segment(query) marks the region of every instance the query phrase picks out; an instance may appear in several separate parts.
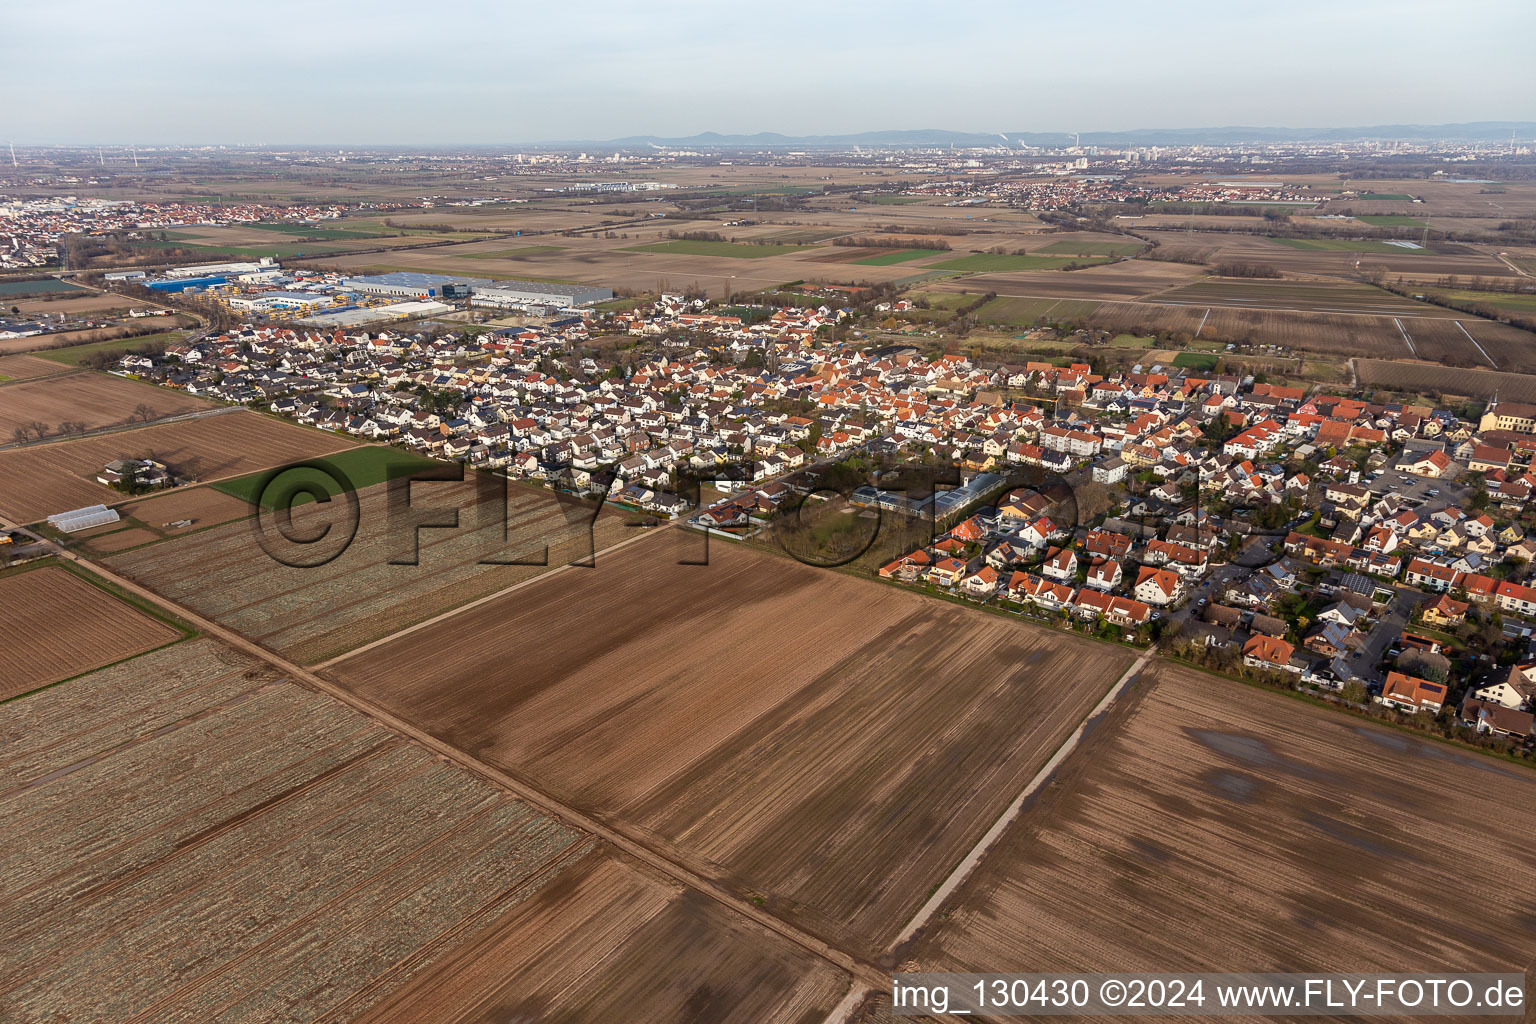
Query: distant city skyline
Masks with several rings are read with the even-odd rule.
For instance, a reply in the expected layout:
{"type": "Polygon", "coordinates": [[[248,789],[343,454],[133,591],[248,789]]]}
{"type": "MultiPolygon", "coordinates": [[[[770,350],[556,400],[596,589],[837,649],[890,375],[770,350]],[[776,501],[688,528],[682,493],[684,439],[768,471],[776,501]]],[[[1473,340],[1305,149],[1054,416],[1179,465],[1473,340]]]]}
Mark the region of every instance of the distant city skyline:
{"type": "Polygon", "coordinates": [[[1126,0],[1066,5],[973,3],[965,11],[908,2],[818,4],[789,0],[756,9],[673,0],[634,5],[590,1],[531,7],[475,2],[438,8],[389,0],[348,9],[278,0],[256,9],[150,0],[133,6],[64,0],[8,10],[11,46],[0,80],[13,100],[0,115],[0,139],[26,144],[512,145],[631,137],[774,132],[795,136],[929,128],[982,132],[1091,132],[1246,125],[1316,131],[1355,125],[1536,121],[1536,77],[1524,44],[1536,35],[1536,5],[1508,0],[1466,0],[1452,8],[1419,0],[1338,4],[1306,0],[1275,9],[1195,1],[1169,20],[1126,0]]]}

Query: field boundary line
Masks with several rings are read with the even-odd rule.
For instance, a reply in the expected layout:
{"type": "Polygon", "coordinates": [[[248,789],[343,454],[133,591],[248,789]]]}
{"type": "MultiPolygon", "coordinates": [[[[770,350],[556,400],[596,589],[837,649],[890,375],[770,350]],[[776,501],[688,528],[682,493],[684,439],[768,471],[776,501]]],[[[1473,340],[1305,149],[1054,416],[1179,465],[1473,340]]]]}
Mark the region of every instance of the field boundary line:
{"type": "Polygon", "coordinates": [[[1417,360],[1418,356],[1411,338],[1405,328],[1402,322],[1398,317],[1394,317],[1393,321],[1398,328],[1412,356],[1417,360]]]}
{"type": "Polygon", "coordinates": [[[1198,326],[1193,338],[1198,339],[1207,321],[1211,311],[1211,307],[1207,307],[1199,325],[1198,326]]]}
{"type": "MultiPolygon", "coordinates": [[[[433,617],[311,666],[312,670],[317,672],[335,666],[341,662],[385,644],[446,620],[462,612],[472,609],[525,587],[550,578],[577,565],[569,562],[545,573],[539,574],[464,604],[449,609],[433,617]]],[[[639,534],[620,541],[601,551],[594,551],[591,556],[594,565],[599,554],[605,556],[669,528],[674,524],[669,522],[657,528],[643,529],[639,534]]]]}
{"type": "MultiPolygon", "coordinates": [[[[608,843],[613,848],[744,917],[873,989],[884,989],[889,979],[873,965],[728,891],[725,887],[676,862],[620,829],[609,825],[420,728],[383,707],[312,671],[296,664],[239,633],[92,562],[41,537],[67,560],[74,561],[129,591],[185,619],[208,635],[277,669],[298,683],[332,698],[505,791],[541,813],[568,824],[608,843]]],[[[0,526],[14,526],[0,518],[0,526]]]]}
{"type": "Polygon", "coordinates": [[[1452,321],[1464,335],[1476,346],[1478,350],[1494,369],[1498,369],[1497,363],[1488,354],[1479,343],[1466,329],[1463,325],[1460,320],[1452,321]]]}
{"type": "Polygon", "coordinates": [[[886,949],[888,954],[896,950],[926,924],[948,898],[963,884],[996,842],[1016,819],[1029,798],[1033,796],[1076,749],[1086,733],[1089,723],[1106,712],[1158,652],[1154,644],[1141,654],[1108,690],[1093,709],[1080,721],[1077,727],[1018,794],[1001,815],[945,879],[886,949]]]}

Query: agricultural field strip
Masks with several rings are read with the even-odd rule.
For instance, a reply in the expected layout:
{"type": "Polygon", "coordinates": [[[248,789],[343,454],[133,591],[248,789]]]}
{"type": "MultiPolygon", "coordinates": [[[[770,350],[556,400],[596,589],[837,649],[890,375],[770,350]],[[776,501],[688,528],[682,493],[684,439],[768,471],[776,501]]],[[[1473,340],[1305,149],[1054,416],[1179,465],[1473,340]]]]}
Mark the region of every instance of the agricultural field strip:
{"type": "Polygon", "coordinates": [[[182,631],[120,600],[61,566],[45,565],[0,578],[0,606],[7,608],[7,629],[17,639],[0,646],[0,699],[10,698],[182,638],[182,631]]]}
{"type": "Polygon", "coordinates": [[[1414,307],[1386,304],[1380,307],[1356,305],[1349,308],[1288,306],[1242,301],[1220,301],[1213,298],[1201,298],[1184,301],[1159,297],[1167,290],[1152,291],[1135,298],[1099,298],[1089,299],[1082,294],[1064,295],[1034,290],[1015,292],[998,292],[999,297],[1038,298],[1044,299],[1092,301],[1104,304],[1129,305],[1152,305],[1198,309],[1221,308],[1281,312],[1331,314],[1379,317],[1386,315],[1450,320],[1465,318],[1467,314],[1432,306],[1414,307]]]}
{"type": "Polygon", "coordinates": [[[610,560],[609,571],[552,582],[549,588],[477,608],[455,622],[345,662],[328,674],[479,757],[663,848],[700,874],[727,881],[735,892],[766,894],[767,906],[835,944],[874,956],[1077,725],[1133,658],[1123,647],[1070,640],[999,617],[932,603],[931,599],[808,568],[789,559],[727,546],[704,573],[644,547],[610,560]],[[585,614],[592,623],[573,648],[543,640],[585,614]],[[805,653],[775,669],[785,638],[794,638],[805,653]],[[734,681],[729,689],[709,681],[717,671],[734,681]],[[508,663],[506,649],[524,650],[526,656],[508,663]],[[596,691],[580,679],[606,680],[596,691]]]}
{"type": "MultiPolygon", "coordinates": [[[[143,447],[152,450],[174,470],[187,471],[184,451],[188,443],[178,438],[167,438],[167,432],[191,422],[224,424],[225,419],[251,425],[243,441],[263,445],[249,464],[237,464],[246,458],[246,454],[233,454],[234,463],[226,463],[229,472],[209,477],[198,476],[200,484],[247,476],[271,467],[318,458],[362,446],[335,435],[309,430],[238,407],[222,407],[154,423],[104,429],[88,437],[68,439],[0,451],[0,472],[9,472],[14,480],[19,476],[27,486],[44,487],[53,484],[64,492],[52,502],[58,511],[91,503],[119,504],[130,499],[94,481],[99,467],[123,451],[119,446],[101,446],[103,439],[117,435],[132,436],[141,432],[151,435],[143,447]],[[286,445],[287,438],[302,438],[312,442],[307,451],[286,445]],[[70,459],[83,446],[90,446],[91,455],[70,459]],[[13,462],[22,462],[31,474],[19,475],[13,462]],[[248,433],[264,427],[273,428],[265,437],[248,433]]],[[[0,514],[26,523],[40,520],[48,509],[35,502],[19,513],[0,504],[0,514]]],[[[204,457],[194,448],[192,458],[198,461],[204,457]]]]}
{"type": "Polygon", "coordinates": [[[62,556],[78,563],[128,591],[177,615],[203,632],[270,665],[366,715],[382,725],[504,789],[541,812],[602,839],[633,858],[757,923],[836,967],[862,979],[871,988],[882,988],[889,982],[883,971],[738,897],[712,881],[675,862],[646,845],[580,811],[551,798],[545,793],[437,738],[374,703],[359,697],[349,690],[266,649],[241,635],[74,553],[60,551],[62,556]]]}
{"type": "MultiPolygon", "coordinates": [[[[167,939],[161,935],[174,935],[186,917],[183,908],[189,902],[206,907],[196,918],[217,915],[212,908],[248,893],[251,869],[263,871],[261,911],[269,907],[272,888],[313,893],[292,878],[319,871],[323,904],[274,933],[251,933],[260,943],[190,983],[196,989],[289,938],[306,958],[318,955],[306,926],[349,897],[373,888],[384,898],[400,933],[418,926],[421,918],[394,894],[430,893],[445,862],[462,867],[466,857],[479,859],[494,872],[515,863],[528,825],[561,832],[563,827],[526,807],[470,785],[470,775],[446,769],[426,752],[410,746],[323,696],[299,690],[268,675],[243,705],[227,705],[219,715],[197,714],[145,736],[146,745],[121,747],[75,771],[50,773],[45,784],[67,790],[52,805],[32,809],[45,841],[61,847],[56,855],[101,844],[100,826],[139,802],[160,818],[150,822],[132,813],[134,834],[106,854],[113,862],[76,865],[50,881],[64,885],[24,892],[27,904],[6,909],[6,932],[44,950],[69,950],[73,958],[45,954],[0,976],[0,982],[31,1006],[67,988],[62,977],[82,977],[102,942],[144,943],[175,942],[179,954],[189,946],[209,948],[209,937],[167,939]],[[468,816],[433,808],[437,834],[424,847],[409,839],[394,852],[351,842],[357,872],[329,857],[304,856],[303,849],[326,831],[340,837],[371,820],[392,799],[405,815],[418,814],[423,783],[435,796],[459,800],[468,816]],[[192,785],[159,792],[138,782],[158,763],[193,763],[194,753],[213,744],[229,755],[202,794],[192,785]],[[181,889],[173,876],[151,871],[168,861],[201,863],[199,892],[181,889]],[[298,754],[298,760],[272,775],[260,772],[274,748],[298,754]],[[280,855],[292,865],[275,880],[266,876],[263,854],[280,855]],[[303,807],[287,808],[295,796],[317,786],[323,815],[314,817],[315,793],[307,792],[303,807]],[[377,786],[380,769],[397,780],[382,797],[377,786]],[[59,913],[49,916],[34,898],[52,896],[59,913]],[[511,818],[472,833],[471,824],[490,824],[487,814],[511,818]],[[260,811],[227,818],[230,803],[260,811]],[[303,827],[275,820],[303,812],[303,827]],[[58,830],[61,812],[76,829],[58,830]],[[508,842],[513,848],[488,855],[496,845],[508,842]],[[221,878],[246,883],[223,887],[221,878]]],[[[123,985],[148,995],[172,990],[172,978],[154,984],[139,976],[170,971],[179,958],[162,954],[136,958],[153,965],[123,985]]],[[[184,998],[188,989],[179,989],[147,1011],[184,998]]],[[[362,907],[344,906],[364,923],[375,918],[362,907]]],[[[198,1007],[183,1011],[183,1020],[207,1020],[198,1007]]],[[[564,848],[579,844],[579,834],[565,828],[564,848]]],[[[262,994],[281,985],[271,982],[244,986],[262,994]]],[[[240,916],[240,928],[252,929],[253,914],[240,916]]],[[[6,878],[34,877],[35,873],[6,872],[6,878]]],[[[38,857],[35,845],[29,845],[26,856],[38,857]]],[[[399,836],[421,835],[407,828],[399,836]]]]}
{"type": "Polygon", "coordinates": [[[1042,787],[1077,748],[1094,720],[1106,713],[1144,669],[1157,652],[1155,645],[1141,654],[1109,689],[1072,733],[1052,755],[944,881],[938,885],[927,901],[907,923],[887,948],[893,951],[907,941],[932,918],[948,897],[961,887],[1001,836],[1009,829],[1030,797],[1042,787]]]}
{"type": "Polygon", "coordinates": [[[1529,843],[1536,822],[1529,813],[1530,771],[1310,704],[1161,661],[1151,682],[1136,687],[1022,822],[949,906],[943,921],[901,952],[933,971],[995,970],[1029,962],[1031,970],[1070,970],[1086,960],[1119,970],[1267,970],[1284,963],[1291,970],[1370,971],[1445,969],[1517,970],[1529,967],[1529,843]],[[1504,807],[1500,829],[1480,828],[1484,806],[1504,807]],[[1448,887],[1461,893],[1455,901],[1434,898],[1448,887]]]}
{"type": "MultiPolygon", "coordinates": [[[[359,513],[364,526],[345,555],[317,569],[296,569],[264,564],[268,557],[255,543],[249,526],[236,522],[198,535],[179,545],[134,551],[110,562],[173,599],[189,601],[200,610],[305,664],[356,645],[351,635],[377,616],[395,617],[412,596],[425,604],[491,574],[538,570],[546,560],[569,556],[574,546],[595,544],[600,536],[621,528],[615,515],[602,515],[590,523],[568,523],[560,534],[561,512],[538,507],[556,499],[521,489],[512,492],[505,523],[509,535],[506,550],[529,561],[526,567],[488,565],[482,562],[499,545],[488,540],[503,528],[502,521],[452,530],[426,530],[418,537],[421,567],[389,566],[386,560],[397,554],[383,508],[384,490],[377,486],[365,490],[359,513]],[[263,588],[251,587],[252,560],[265,568],[263,588]]],[[[580,550],[572,560],[587,560],[593,552],[580,550]]]]}
{"type": "MultiPolygon", "coordinates": [[[[575,567],[571,564],[562,564],[552,569],[450,609],[423,621],[394,632],[313,666],[314,672],[324,670],[378,647],[452,618],[457,615],[500,598],[531,585],[551,578],[562,572],[575,567]]],[[[661,526],[641,531],[600,551],[594,551],[592,560],[595,564],[598,558],[609,556],[652,535],[671,528],[674,524],[670,522],[661,526]]]]}

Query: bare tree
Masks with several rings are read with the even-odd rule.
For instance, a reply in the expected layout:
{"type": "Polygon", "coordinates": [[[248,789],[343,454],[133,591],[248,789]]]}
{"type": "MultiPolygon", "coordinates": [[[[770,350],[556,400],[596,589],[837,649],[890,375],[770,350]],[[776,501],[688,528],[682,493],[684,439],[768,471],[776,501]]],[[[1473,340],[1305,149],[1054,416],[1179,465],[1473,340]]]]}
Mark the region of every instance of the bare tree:
{"type": "Polygon", "coordinates": [[[130,419],[130,423],[135,418],[147,423],[156,417],[155,409],[146,403],[141,403],[136,406],[130,419]]]}
{"type": "Polygon", "coordinates": [[[30,439],[30,432],[26,426],[17,426],[13,432],[13,441],[16,443],[23,443],[30,439]]]}
{"type": "Polygon", "coordinates": [[[49,428],[48,424],[40,421],[32,421],[28,426],[34,435],[40,439],[46,436],[49,428]]]}

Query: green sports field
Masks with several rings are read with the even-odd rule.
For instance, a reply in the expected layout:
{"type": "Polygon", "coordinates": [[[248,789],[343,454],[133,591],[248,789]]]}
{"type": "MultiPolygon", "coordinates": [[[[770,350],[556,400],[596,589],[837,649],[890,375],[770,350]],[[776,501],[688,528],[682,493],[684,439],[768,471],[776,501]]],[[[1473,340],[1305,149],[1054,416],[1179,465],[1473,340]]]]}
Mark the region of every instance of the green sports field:
{"type": "MultiPolygon", "coordinates": [[[[381,446],[363,446],[309,461],[342,474],[354,491],[442,464],[426,457],[399,449],[381,446]]],[[[291,505],[299,505],[314,500],[310,494],[293,489],[305,484],[312,485],[333,498],[345,492],[337,478],[319,470],[300,468],[282,472],[280,487],[263,489],[273,477],[272,471],[264,471],[210,485],[249,504],[262,495],[267,508],[287,503],[287,495],[293,494],[291,505]]]]}

